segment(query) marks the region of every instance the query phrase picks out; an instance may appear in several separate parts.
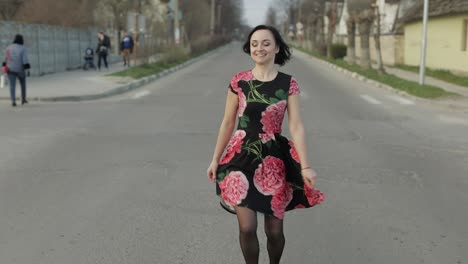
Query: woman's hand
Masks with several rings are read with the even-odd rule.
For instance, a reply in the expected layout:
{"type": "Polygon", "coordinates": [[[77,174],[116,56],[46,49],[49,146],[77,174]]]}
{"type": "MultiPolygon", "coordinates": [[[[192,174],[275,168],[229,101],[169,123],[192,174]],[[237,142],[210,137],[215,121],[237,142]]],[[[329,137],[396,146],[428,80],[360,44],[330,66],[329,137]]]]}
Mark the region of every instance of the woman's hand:
{"type": "Polygon", "coordinates": [[[302,176],[304,181],[304,184],[311,189],[313,189],[315,188],[315,184],[316,172],[311,168],[306,168],[301,171],[302,176]]]}
{"type": "Polygon", "coordinates": [[[207,175],[209,180],[213,183],[215,182],[216,178],[216,173],[218,165],[219,164],[215,161],[212,161],[207,170],[207,175]]]}

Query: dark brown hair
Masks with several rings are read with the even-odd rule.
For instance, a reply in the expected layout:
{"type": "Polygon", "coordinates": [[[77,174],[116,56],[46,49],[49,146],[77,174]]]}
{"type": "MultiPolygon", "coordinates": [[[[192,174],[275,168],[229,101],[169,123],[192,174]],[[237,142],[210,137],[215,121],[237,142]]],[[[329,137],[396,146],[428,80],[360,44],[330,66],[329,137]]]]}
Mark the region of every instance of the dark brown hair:
{"type": "Polygon", "coordinates": [[[259,25],[254,28],[249,34],[247,39],[243,46],[243,51],[248,54],[250,54],[250,41],[253,34],[254,33],[259,30],[269,30],[272,34],[275,40],[276,44],[279,48],[279,52],[276,54],[275,58],[274,63],[279,65],[282,66],[288,61],[290,60],[291,56],[291,52],[289,47],[283,39],[277,29],[271,26],[265,25],[259,25]]]}

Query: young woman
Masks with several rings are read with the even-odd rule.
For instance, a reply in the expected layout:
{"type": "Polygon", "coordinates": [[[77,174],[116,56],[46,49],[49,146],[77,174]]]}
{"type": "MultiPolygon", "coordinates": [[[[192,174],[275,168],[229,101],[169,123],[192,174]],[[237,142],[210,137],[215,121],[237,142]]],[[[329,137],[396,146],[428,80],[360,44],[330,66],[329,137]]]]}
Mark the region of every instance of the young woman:
{"type": "Polygon", "coordinates": [[[261,25],[253,29],[243,47],[244,51],[250,55],[255,65],[253,69],[237,73],[231,80],[229,87],[223,120],[220,129],[212,161],[207,171],[209,180],[216,183],[217,194],[221,197],[221,204],[223,208],[238,216],[240,245],[247,264],[258,263],[259,247],[256,231],[257,227],[257,211],[264,215],[268,254],[271,263],[280,263],[285,241],[283,230],[284,212],[297,208],[308,208],[320,203],[326,198],[319,190],[314,189],[316,174],[309,165],[307,153],[306,136],[300,115],[299,96],[300,91],[295,77],[277,71],[274,64],[284,65],[290,58],[291,54],[289,48],[275,28],[269,26],[261,25]],[[288,121],[292,142],[281,135],[281,127],[286,109],[288,114],[288,121]],[[231,138],[237,118],[239,118],[237,128],[231,138]],[[226,153],[221,157],[227,145],[226,153]]]}
{"type": "Polygon", "coordinates": [[[20,80],[21,92],[21,104],[28,103],[26,96],[26,71],[30,69],[30,65],[28,59],[27,50],[24,46],[23,35],[17,34],[14,39],[13,43],[7,47],[5,59],[2,65],[2,69],[3,73],[7,74],[9,79],[10,87],[10,95],[13,107],[17,106],[16,105],[16,79],[20,80]]]}

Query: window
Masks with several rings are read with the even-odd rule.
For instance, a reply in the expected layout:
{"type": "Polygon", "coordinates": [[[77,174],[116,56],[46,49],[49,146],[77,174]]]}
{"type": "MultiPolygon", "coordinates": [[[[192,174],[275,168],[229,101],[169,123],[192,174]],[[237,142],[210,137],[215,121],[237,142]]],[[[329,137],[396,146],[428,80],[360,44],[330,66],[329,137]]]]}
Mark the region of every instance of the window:
{"type": "Polygon", "coordinates": [[[462,37],[463,35],[462,44],[462,51],[468,51],[468,19],[465,19],[463,23],[463,32],[462,37]]]}

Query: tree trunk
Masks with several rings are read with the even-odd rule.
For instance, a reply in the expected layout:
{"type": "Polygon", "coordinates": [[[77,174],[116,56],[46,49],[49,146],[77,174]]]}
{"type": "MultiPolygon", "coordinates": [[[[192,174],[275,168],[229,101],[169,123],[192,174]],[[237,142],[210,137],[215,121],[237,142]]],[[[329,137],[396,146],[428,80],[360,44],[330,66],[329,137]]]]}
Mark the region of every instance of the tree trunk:
{"type": "Polygon", "coordinates": [[[347,52],[347,59],[348,63],[352,64],[356,64],[355,49],[355,38],[356,24],[354,16],[351,15],[347,21],[346,20],[347,28],[348,43],[347,52]]]}
{"type": "Polygon", "coordinates": [[[319,45],[316,45],[317,49],[318,52],[322,55],[326,55],[326,46],[325,42],[324,25],[324,17],[322,16],[320,16],[318,20],[317,27],[318,27],[317,44],[319,45]]]}
{"type": "Polygon", "coordinates": [[[377,57],[378,67],[378,72],[381,74],[385,74],[385,70],[383,64],[382,54],[381,49],[381,45],[380,38],[381,32],[380,13],[378,7],[376,9],[377,13],[376,18],[377,20],[376,31],[374,35],[375,44],[377,52],[378,58],[377,57]]]}
{"type": "Polygon", "coordinates": [[[311,50],[315,50],[316,48],[316,37],[317,33],[315,21],[314,21],[310,24],[309,33],[309,41],[308,39],[309,45],[309,49],[311,50]]]}
{"type": "Polygon", "coordinates": [[[328,59],[332,59],[332,53],[333,35],[333,24],[332,19],[329,19],[327,34],[326,48],[327,52],[327,57],[328,59]]]}
{"type": "Polygon", "coordinates": [[[371,67],[370,52],[369,45],[370,47],[370,31],[373,19],[373,11],[370,9],[364,9],[359,16],[359,30],[361,42],[361,57],[360,61],[361,67],[365,69],[370,69],[371,67]]]}

